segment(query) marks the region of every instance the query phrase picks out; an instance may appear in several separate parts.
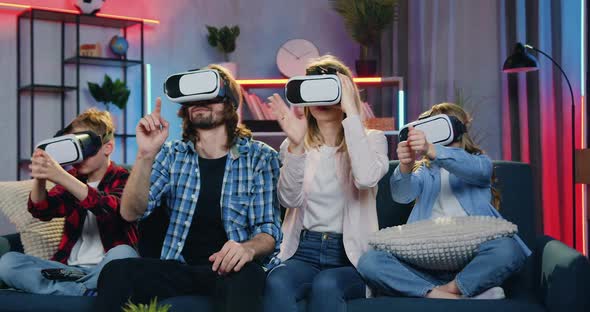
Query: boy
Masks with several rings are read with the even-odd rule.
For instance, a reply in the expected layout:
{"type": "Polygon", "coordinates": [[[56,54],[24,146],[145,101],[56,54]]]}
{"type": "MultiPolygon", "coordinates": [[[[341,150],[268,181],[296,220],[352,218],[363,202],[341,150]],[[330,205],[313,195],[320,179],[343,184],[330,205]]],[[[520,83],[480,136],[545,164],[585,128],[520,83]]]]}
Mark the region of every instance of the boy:
{"type": "Polygon", "coordinates": [[[73,166],[72,170],[66,171],[48,154],[39,148],[33,152],[30,168],[34,182],[27,207],[33,217],[46,221],[60,217],[65,217],[63,236],[56,253],[50,261],[15,252],[10,252],[0,257],[0,279],[10,287],[32,293],[63,295],[95,295],[98,276],[103,266],[111,260],[138,256],[132,247],[137,241],[137,231],[135,225],[122,219],[119,213],[121,195],[129,174],[127,170],[112,163],[110,157],[115,147],[114,136],[114,127],[109,113],[92,108],[75,118],[73,122],[64,129],[63,133],[75,133],[83,131],[91,131],[100,136],[102,145],[96,154],[73,166]],[[50,276],[45,277],[41,272],[47,269],[64,269],[65,274],[54,278],[50,276]],[[48,180],[56,184],[49,192],[45,191],[48,180]]]}

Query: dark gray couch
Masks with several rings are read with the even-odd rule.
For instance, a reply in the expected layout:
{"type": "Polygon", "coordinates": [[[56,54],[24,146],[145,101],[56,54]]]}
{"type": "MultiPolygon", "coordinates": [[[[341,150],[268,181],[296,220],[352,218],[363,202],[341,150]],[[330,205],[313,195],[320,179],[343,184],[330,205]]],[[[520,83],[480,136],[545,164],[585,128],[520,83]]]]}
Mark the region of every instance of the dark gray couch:
{"type": "MultiPolygon", "coordinates": [[[[501,211],[504,216],[519,226],[520,235],[533,251],[524,270],[507,281],[504,286],[509,300],[441,300],[416,298],[384,297],[349,301],[348,311],[475,311],[479,312],[492,311],[542,311],[561,312],[590,311],[590,265],[587,258],[550,237],[537,235],[535,231],[535,206],[533,202],[531,170],[527,164],[500,161],[495,163],[496,175],[498,179],[497,187],[502,191],[502,204],[501,211]]],[[[65,297],[25,294],[3,289],[0,293],[0,311],[90,311],[95,298],[81,297],[65,297]]],[[[411,206],[397,204],[392,201],[389,188],[389,177],[398,162],[392,160],[389,173],[380,182],[377,203],[380,227],[385,227],[402,224],[407,220],[411,206]]],[[[200,296],[173,297],[163,301],[173,306],[173,311],[210,311],[211,307],[208,298],[200,296]]],[[[153,255],[157,248],[143,240],[139,250],[144,254],[153,255]]],[[[6,237],[11,240],[11,249],[22,250],[17,234],[6,237]]],[[[300,306],[303,312],[305,304],[301,301],[300,306]]]]}

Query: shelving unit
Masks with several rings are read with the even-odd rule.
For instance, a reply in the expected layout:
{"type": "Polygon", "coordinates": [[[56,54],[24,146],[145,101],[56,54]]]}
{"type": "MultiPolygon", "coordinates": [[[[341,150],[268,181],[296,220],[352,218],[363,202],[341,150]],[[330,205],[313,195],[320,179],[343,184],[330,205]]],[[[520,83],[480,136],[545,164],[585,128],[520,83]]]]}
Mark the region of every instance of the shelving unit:
{"type": "MultiPolygon", "coordinates": [[[[401,118],[403,124],[405,117],[405,106],[403,92],[404,94],[404,81],[403,77],[395,76],[389,77],[358,77],[354,78],[354,82],[360,87],[395,87],[394,94],[394,98],[397,98],[397,102],[394,106],[392,111],[398,112],[397,119],[401,118]]],[[[255,89],[283,88],[289,79],[238,79],[237,83],[246,90],[255,89]]],[[[245,120],[244,123],[252,127],[255,134],[269,136],[276,136],[279,128],[275,120],[245,120]]],[[[386,135],[397,135],[397,131],[385,131],[386,135]]]]}
{"type": "MultiPolygon", "coordinates": [[[[404,81],[403,77],[395,76],[389,77],[360,77],[354,78],[354,82],[360,87],[375,87],[379,88],[386,87],[394,87],[394,98],[398,99],[393,104],[392,112],[399,112],[394,124],[395,126],[398,122],[405,123],[405,117],[404,86],[404,81]]],[[[241,120],[247,127],[253,131],[253,135],[259,137],[277,138],[286,137],[275,120],[241,120]]],[[[289,79],[237,79],[238,84],[246,90],[255,89],[262,89],[283,88],[289,79]]],[[[398,134],[398,130],[383,131],[385,135],[393,140],[398,134]]],[[[393,141],[388,145],[394,147],[393,141]]],[[[392,154],[395,151],[391,150],[392,154]]]]}
{"type": "MultiPolygon", "coordinates": [[[[145,90],[144,43],[144,20],[130,20],[115,18],[101,17],[49,10],[37,9],[32,8],[22,12],[17,18],[17,158],[19,162],[17,169],[17,178],[21,178],[21,167],[29,162],[28,155],[23,155],[21,149],[22,145],[21,130],[21,96],[27,93],[30,97],[30,152],[32,153],[36,141],[34,137],[35,117],[35,98],[38,93],[51,93],[61,95],[61,128],[65,127],[65,97],[68,92],[76,92],[76,115],[80,113],[80,66],[117,67],[122,69],[124,82],[127,83],[127,71],[130,66],[141,66],[141,83],[140,98],[141,116],[144,115],[145,90]],[[127,29],[132,26],[140,25],[140,59],[135,59],[104,57],[89,57],[80,55],[80,25],[112,28],[119,29],[122,33],[123,37],[127,39],[127,29]],[[60,80],[62,84],[54,85],[35,81],[35,21],[49,21],[61,24],[61,67],[60,80]],[[21,27],[24,23],[29,23],[30,63],[30,83],[22,84],[21,66],[24,61],[21,56],[21,37],[24,33],[21,27]],[[76,56],[65,58],[65,35],[66,27],[75,27],[76,37],[76,56]],[[65,66],[75,66],[76,85],[65,85],[65,66]]],[[[122,132],[116,133],[115,137],[121,139],[123,162],[127,162],[127,155],[126,148],[127,140],[136,136],[127,132],[127,109],[123,109],[123,127],[122,132]]]]}

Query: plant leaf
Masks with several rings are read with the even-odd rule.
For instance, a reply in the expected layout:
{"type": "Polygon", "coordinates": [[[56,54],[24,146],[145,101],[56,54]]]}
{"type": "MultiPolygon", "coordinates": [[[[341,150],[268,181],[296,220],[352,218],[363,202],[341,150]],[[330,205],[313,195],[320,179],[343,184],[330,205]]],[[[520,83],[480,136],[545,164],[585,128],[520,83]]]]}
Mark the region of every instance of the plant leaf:
{"type": "Polygon", "coordinates": [[[227,26],[225,26],[220,29],[219,34],[219,38],[220,50],[224,53],[230,53],[234,51],[235,51],[236,45],[236,37],[238,36],[234,35],[234,32],[227,26]]]}
{"type": "Polygon", "coordinates": [[[330,0],[333,9],[342,16],[346,29],[351,37],[360,44],[364,46],[370,46],[380,40],[381,32],[393,21],[394,15],[394,6],[399,0],[330,0]]]}
{"type": "Polygon", "coordinates": [[[98,102],[104,102],[104,91],[97,83],[89,82],[88,83],[89,90],[93,98],[98,102]]]}
{"type": "Polygon", "coordinates": [[[109,76],[105,74],[105,75],[102,87],[103,93],[103,98],[105,102],[112,102],[112,94],[113,84],[112,80],[109,76]]]}
{"type": "Polygon", "coordinates": [[[240,30],[239,26],[235,25],[231,28],[232,35],[233,33],[234,38],[237,38],[240,34],[240,30]]]}
{"type": "Polygon", "coordinates": [[[216,47],[218,44],[218,30],[217,28],[212,26],[206,25],[206,27],[208,31],[207,39],[209,44],[213,47],[216,47]]]}

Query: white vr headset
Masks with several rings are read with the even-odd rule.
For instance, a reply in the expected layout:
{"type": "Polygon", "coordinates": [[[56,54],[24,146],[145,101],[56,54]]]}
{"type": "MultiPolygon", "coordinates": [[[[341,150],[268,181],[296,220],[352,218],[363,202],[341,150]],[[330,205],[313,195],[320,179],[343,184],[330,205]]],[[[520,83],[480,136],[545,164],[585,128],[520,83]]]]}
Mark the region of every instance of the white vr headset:
{"type": "Polygon", "coordinates": [[[85,131],[76,133],[57,136],[50,139],[44,140],[37,144],[36,148],[40,148],[46,152],[62,166],[75,164],[95,155],[102,146],[102,142],[101,137],[91,131],[85,131]]]}
{"type": "MultiPolygon", "coordinates": [[[[234,98],[228,84],[218,71],[213,69],[205,69],[185,72],[174,74],[168,77],[164,84],[164,92],[169,100],[177,103],[186,104],[191,104],[200,103],[204,104],[211,103],[220,103],[232,98],[234,98]]],[[[238,101],[233,101],[234,105],[238,101]]]]}
{"type": "Polygon", "coordinates": [[[466,127],[457,117],[444,114],[439,114],[433,116],[421,119],[407,124],[402,127],[399,132],[399,141],[402,142],[408,140],[409,127],[411,126],[424,132],[428,142],[434,144],[448,145],[454,142],[459,141],[464,133],[466,133],[466,127]]]}
{"type": "Polygon", "coordinates": [[[334,74],[324,74],[320,75],[315,75],[299,76],[289,79],[285,87],[285,97],[288,103],[295,106],[324,106],[337,104],[341,102],[342,86],[340,78],[334,74]]]}

